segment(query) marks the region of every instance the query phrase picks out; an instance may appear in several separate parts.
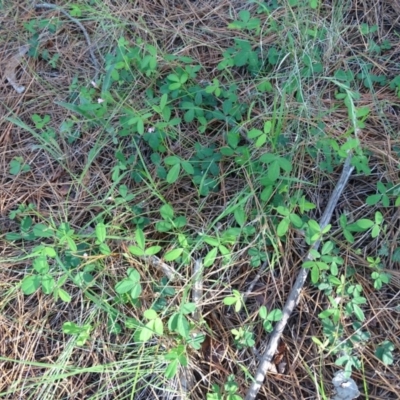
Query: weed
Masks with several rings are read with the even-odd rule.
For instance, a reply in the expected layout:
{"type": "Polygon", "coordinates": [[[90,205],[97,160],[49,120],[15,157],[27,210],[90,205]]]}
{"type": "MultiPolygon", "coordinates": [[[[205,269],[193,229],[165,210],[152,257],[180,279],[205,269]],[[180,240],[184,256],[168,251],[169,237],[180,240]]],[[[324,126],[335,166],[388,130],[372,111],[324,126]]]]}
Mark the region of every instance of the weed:
{"type": "MultiPolygon", "coordinates": [[[[400,76],[379,67],[394,44],[379,33],[380,25],[362,22],[349,37],[343,19],[353,11],[340,8],[333,13],[320,0],[252,1],[227,23],[225,34],[211,44],[198,37],[178,49],[167,46],[169,32],[157,21],[144,28],[149,15],[134,21],[139,28],[133,37],[128,28],[133,23],[99,16],[111,5],[81,0],[71,6],[69,16],[84,21],[92,14],[112,25],[104,47],[104,68],[91,84],[75,77],[48,103],[60,110],[60,117],[49,107],[27,109],[6,119],[29,144],[29,152],[19,143],[18,150],[4,150],[7,191],[16,190],[9,182],[33,183],[28,195],[17,193],[8,212],[9,227],[4,232],[5,248],[13,250],[4,262],[24,267],[12,269],[13,276],[8,302],[20,301],[16,291],[22,290],[26,307],[32,297],[59,315],[51,329],[72,336],[71,346],[61,353],[62,373],[27,383],[36,397],[47,397],[39,392],[42,382],[49,388],[79,371],[68,367],[92,347],[103,353],[105,362],[95,372],[111,378],[105,385],[131,398],[147,394],[163,397],[167,381],[178,382],[187,397],[238,400],[253,380],[254,365],[243,354],[263,344],[263,339],[283,317],[281,305],[299,265],[310,270],[310,282],[304,293],[318,316],[299,327],[315,325],[312,344],[349,378],[355,368],[368,380],[364,359],[372,354],[388,368],[394,364],[396,338],[381,327],[375,328],[371,311],[381,310],[394,321],[384,299],[391,296],[395,276],[385,264],[399,260],[398,242],[392,244],[396,229],[393,210],[400,205],[399,186],[391,151],[395,151],[395,128],[384,125],[380,134],[391,131],[391,140],[380,141],[376,133],[382,107],[376,89],[393,99],[400,96],[400,76]],[[322,226],[317,222],[329,190],[349,153],[356,173],[330,225],[322,226]],[[195,365],[203,381],[185,386],[182,378],[195,365]],[[199,358],[227,373],[218,380],[199,362],[199,358]],[[321,249],[309,251],[310,257],[304,262],[305,249],[321,241],[321,249]],[[259,304],[259,291],[269,295],[268,301],[259,304]],[[385,142],[394,144],[388,151],[377,150],[385,142]],[[190,267],[201,263],[200,270],[192,277],[190,267]],[[345,39],[351,42],[352,53],[346,53],[345,39]],[[347,55],[338,61],[335,49],[347,55]],[[249,287],[255,275],[258,287],[249,287]],[[70,189],[57,192],[64,184],[70,189]],[[375,329],[380,332],[377,343],[375,329]]],[[[54,69],[61,69],[61,56],[56,50],[42,46],[43,31],[62,36],[63,20],[38,16],[24,23],[34,63],[42,59],[54,69]]],[[[312,352],[304,354],[305,372],[299,367],[299,383],[316,374],[307,363],[316,362],[312,352]]],[[[187,28],[169,42],[186,42],[187,28]]],[[[280,395],[275,389],[264,388],[270,399],[280,395]]],[[[315,368],[325,380],[323,362],[315,368]]],[[[303,389],[297,387],[290,396],[299,397],[303,389]]],[[[299,318],[314,318],[310,313],[302,313],[299,318]]],[[[306,384],[315,385],[314,377],[306,384]]],[[[316,384],[323,393],[323,383],[316,384]]]]}

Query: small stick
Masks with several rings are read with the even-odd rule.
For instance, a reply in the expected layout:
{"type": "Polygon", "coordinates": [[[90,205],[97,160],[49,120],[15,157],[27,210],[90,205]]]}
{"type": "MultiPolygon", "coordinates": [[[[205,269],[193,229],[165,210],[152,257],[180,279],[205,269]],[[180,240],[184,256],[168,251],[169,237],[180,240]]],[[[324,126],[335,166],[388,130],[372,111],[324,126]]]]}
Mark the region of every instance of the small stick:
{"type": "Polygon", "coordinates": [[[198,323],[202,314],[201,306],[200,308],[199,303],[203,295],[203,267],[202,263],[200,259],[197,259],[194,261],[192,273],[193,279],[192,300],[196,305],[196,309],[193,314],[193,319],[198,323]]]}
{"type": "Polygon", "coordinates": [[[251,282],[246,292],[243,296],[243,303],[244,303],[252,292],[255,286],[260,279],[261,277],[261,275],[265,270],[267,266],[267,261],[263,263],[259,271],[252,281],[251,282]]]}
{"type": "MultiPolygon", "coordinates": [[[[251,385],[246,395],[245,400],[251,400],[255,399],[263,382],[267,372],[271,367],[271,362],[276,352],[281,335],[294,308],[298,303],[300,295],[308,274],[308,269],[302,268],[299,273],[295,283],[289,295],[283,310],[283,317],[275,326],[273,330],[266,350],[261,357],[260,363],[255,374],[255,379],[251,385]]],[[[326,227],[330,220],[339,198],[354,168],[351,164],[351,153],[346,158],[340,178],[330,198],[319,224],[322,230],[326,227]]],[[[311,251],[318,249],[321,240],[318,240],[307,254],[306,260],[312,260],[311,251]]]]}
{"type": "Polygon", "coordinates": [[[162,271],[167,277],[169,279],[172,281],[176,280],[179,277],[181,277],[181,275],[171,267],[167,264],[165,263],[156,256],[143,256],[139,258],[141,258],[146,261],[152,266],[158,269],[162,270],[162,271]]]}

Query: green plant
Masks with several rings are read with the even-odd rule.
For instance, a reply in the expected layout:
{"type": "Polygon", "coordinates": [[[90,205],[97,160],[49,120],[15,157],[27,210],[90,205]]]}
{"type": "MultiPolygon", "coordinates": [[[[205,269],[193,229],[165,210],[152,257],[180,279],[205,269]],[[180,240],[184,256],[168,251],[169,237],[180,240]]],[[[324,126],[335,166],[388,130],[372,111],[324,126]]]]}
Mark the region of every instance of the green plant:
{"type": "Polygon", "coordinates": [[[250,329],[251,328],[244,326],[246,327],[241,327],[232,329],[231,332],[234,337],[234,343],[238,350],[249,347],[253,347],[255,345],[254,334],[250,329]]]}
{"type": "Polygon", "coordinates": [[[383,271],[383,265],[381,262],[380,257],[375,258],[371,257],[367,257],[367,260],[370,268],[374,270],[371,274],[371,277],[374,283],[373,282],[374,287],[376,290],[380,290],[384,284],[388,284],[390,282],[391,276],[389,273],[383,271]]]}
{"type": "Polygon", "coordinates": [[[24,161],[23,157],[19,156],[18,157],[14,157],[10,163],[10,167],[9,170],[10,174],[15,175],[19,175],[17,174],[22,173],[27,172],[31,170],[31,168],[29,164],[25,164],[24,161]]]}
{"type": "Polygon", "coordinates": [[[200,236],[203,241],[213,247],[209,251],[204,258],[203,266],[210,267],[214,262],[219,252],[222,257],[224,262],[228,262],[230,258],[231,252],[227,246],[234,244],[240,234],[240,229],[236,228],[231,228],[214,237],[209,235],[202,235],[200,236]]]}
{"type": "Polygon", "coordinates": [[[116,284],[115,289],[118,294],[123,294],[127,293],[134,299],[138,299],[142,291],[142,287],[140,283],[140,275],[137,270],[129,267],[127,273],[128,277],[122,280],[116,284]]]}
{"type": "Polygon", "coordinates": [[[395,350],[395,346],[389,341],[385,341],[379,345],[376,349],[375,354],[376,357],[382,361],[385,365],[389,365],[393,364],[394,360],[393,355],[393,351],[395,350]]]}
{"type": "Polygon", "coordinates": [[[45,295],[53,294],[56,301],[59,297],[63,302],[68,302],[71,300],[71,296],[65,290],[60,287],[64,285],[68,278],[68,274],[63,274],[56,280],[51,273],[49,259],[53,262],[57,255],[53,248],[41,245],[35,248],[32,253],[36,257],[32,264],[32,274],[25,277],[21,283],[21,290],[26,295],[30,295],[36,292],[40,288],[45,295]]]}
{"type": "Polygon", "coordinates": [[[237,394],[239,387],[235,380],[235,375],[229,375],[227,381],[224,385],[224,390],[222,391],[220,387],[216,384],[212,385],[212,392],[207,393],[207,400],[240,400],[243,398],[237,394]]]}
{"type": "Polygon", "coordinates": [[[274,309],[268,312],[267,308],[265,306],[261,306],[259,311],[259,315],[260,317],[263,321],[263,325],[264,329],[267,333],[270,333],[273,329],[273,327],[272,322],[276,322],[281,320],[283,315],[281,310],[277,309],[274,309]]]}
{"type": "Polygon", "coordinates": [[[170,331],[178,333],[181,337],[185,339],[189,339],[190,329],[190,325],[189,321],[186,316],[187,315],[193,313],[197,306],[193,303],[188,302],[181,304],[177,311],[172,314],[168,321],[168,327],[170,331]]]}
{"type": "Polygon", "coordinates": [[[371,230],[370,234],[372,238],[377,238],[381,232],[384,220],[381,212],[377,211],[375,214],[375,218],[374,221],[365,218],[357,220],[356,222],[349,224],[346,215],[344,214],[341,215],[339,220],[341,228],[343,229],[343,233],[345,237],[350,243],[354,243],[355,239],[353,233],[363,232],[371,230]]]}
{"type": "Polygon", "coordinates": [[[135,233],[136,245],[133,245],[129,246],[129,250],[133,255],[141,257],[144,256],[151,256],[156,254],[161,250],[161,246],[151,246],[147,248],[146,247],[146,241],[143,230],[139,228],[137,228],[135,233]]]}
{"type": "Polygon", "coordinates": [[[93,327],[89,324],[81,325],[81,326],[72,322],[65,322],[63,325],[62,329],[63,333],[64,333],[75,336],[76,338],[76,344],[79,346],[84,346],[84,345],[90,337],[90,334],[93,329],[93,327]]]}
{"type": "Polygon", "coordinates": [[[223,301],[224,304],[230,306],[235,305],[235,312],[239,312],[241,309],[243,305],[243,300],[242,296],[240,292],[236,290],[232,290],[233,296],[229,296],[224,298],[223,301]]]}
{"type": "Polygon", "coordinates": [[[184,345],[179,345],[169,350],[165,356],[165,360],[169,362],[169,363],[165,371],[165,376],[168,380],[172,378],[176,375],[179,366],[185,367],[188,365],[188,361],[186,353],[186,349],[184,345]]]}
{"type": "Polygon", "coordinates": [[[156,311],[151,309],[147,309],[143,314],[146,319],[149,320],[141,330],[140,328],[139,334],[134,336],[141,341],[146,342],[151,339],[154,334],[161,336],[163,335],[164,329],[162,321],[160,317],[158,316],[156,311]]]}

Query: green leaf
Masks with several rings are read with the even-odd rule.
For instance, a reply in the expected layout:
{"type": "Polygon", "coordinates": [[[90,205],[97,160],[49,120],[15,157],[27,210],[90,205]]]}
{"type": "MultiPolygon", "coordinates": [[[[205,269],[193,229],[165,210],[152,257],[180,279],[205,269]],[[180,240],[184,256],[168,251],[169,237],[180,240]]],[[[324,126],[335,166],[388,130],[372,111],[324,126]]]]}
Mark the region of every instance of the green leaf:
{"type": "Polygon", "coordinates": [[[152,246],[150,247],[145,250],[145,254],[144,255],[148,256],[152,256],[156,254],[161,250],[161,246],[152,246]]]}
{"type": "Polygon", "coordinates": [[[145,253],[146,252],[142,249],[136,246],[129,246],[128,248],[129,250],[132,254],[140,257],[144,255],[145,253]]]}
{"type": "Polygon", "coordinates": [[[43,276],[41,282],[43,293],[47,294],[47,295],[52,293],[54,289],[55,285],[55,281],[53,277],[51,275],[47,274],[43,276]]]}
{"type": "Polygon", "coordinates": [[[309,0],[310,7],[313,9],[317,9],[318,8],[319,0],[309,0]]]}
{"type": "Polygon", "coordinates": [[[80,273],[79,271],[73,279],[73,282],[77,285],[81,287],[85,287],[85,286],[90,284],[93,282],[94,278],[89,272],[85,271],[81,271],[80,273]]]}
{"type": "Polygon", "coordinates": [[[280,173],[280,167],[278,161],[273,161],[269,166],[267,171],[267,175],[268,179],[272,182],[274,182],[279,179],[280,173]]]}
{"type": "Polygon", "coordinates": [[[173,166],[180,163],[181,161],[181,159],[179,157],[175,156],[167,156],[166,158],[165,156],[164,162],[166,165],[173,166]]]}
{"type": "MultiPolygon", "coordinates": [[[[17,175],[21,171],[22,167],[21,163],[16,156],[10,163],[9,173],[12,175],[17,175]]],[[[22,157],[17,157],[20,158],[22,157]]]]}
{"type": "Polygon", "coordinates": [[[179,76],[178,76],[175,74],[171,74],[167,76],[167,79],[172,82],[180,82],[180,80],[179,76]]]}
{"type": "Polygon", "coordinates": [[[230,306],[236,303],[239,300],[235,297],[226,297],[223,299],[223,303],[226,305],[230,306]]]}
{"type": "Polygon", "coordinates": [[[166,220],[170,220],[171,219],[174,217],[174,212],[173,207],[169,204],[164,204],[160,209],[160,213],[162,218],[166,220]]]}
{"type": "Polygon", "coordinates": [[[388,341],[384,342],[378,346],[375,352],[376,357],[380,359],[385,365],[389,365],[393,364],[394,360],[393,354],[392,353],[395,349],[395,347],[392,342],[388,341]]]}
{"type": "Polygon", "coordinates": [[[69,248],[72,252],[77,252],[77,246],[75,242],[71,237],[67,236],[66,238],[65,236],[65,240],[68,244],[69,248]]]}
{"type": "Polygon", "coordinates": [[[372,229],[371,233],[371,237],[374,238],[378,237],[380,233],[380,227],[377,225],[375,225],[372,229]]]}
{"type": "Polygon", "coordinates": [[[148,320],[153,320],[157,318],[158,316],[156,311],[152,309],[147,309],[149,310],[145,310],[143,314],[145,318],[150,319],[148,320]]]}
{"type": "Polygon", "coordinates": [[[277,229],[277,233],[279,237],[284,236],[287,232],[289,228],[289,219],[286,217],[282,219],[278,225],[277,229]]]}
{"type": "Polygon", "coordinates": [[[182,161],[181,166],[182,164],[182,167],[185,171],[187,173],[190,175],[193,175],[195,171],[191,163],[187,161],[182,161]]]}
{"type": "Polygon", "coordinates": [[[182,254],[183,250],[183,248],[178,248],[169,251],[164,255],[164,259],[166,262],[170,262],[175,260],[182,254]]]}
{"type": "Polygon", "coordinates": [[[30,295],[32,294],[40,287],[41,281],[40,277],[37,275],[33,275],[27,277],[23,279],[21,287],[22,290],[25,295],[30,295]]]}
{"type": "Polygon", "coordinates": [[[383,221],[384,220],[383,216],[381,212],[377,211],[375,214],[375,223],[378,225],[380,225],[383,221]]]}
{"type": "Polygon", "coordinates": [[[210,245],[215,247],[219,245],[220,243],[219,239],[216,238],[211,236],[204,236],[203,238],[206,243],[210,245]]]}
{"type": "Polygon", "coordinates": [[[172,361],[171,362],[166,369],[164,374],[167,379],[171,379],[176,375],[178,367],[178,360],[176,359],[172,361]]]}
{"type": "Polygon", "coordinates": [[[161,98],[160,101],[160,108],[163,109],[164,109],[167,103],[168,99],[168,94],[166,93],[164,93],[161,98]]]}
{"type": "Polygon", "coordinates": [[[160,221],[156,222],[156,229],[160,232],[169,232],[172,228],[172,223],[164,220],[162,221],[160,221]]]}
{"type": "Polygon", "coordinates": [[[158,318],[154,320],[154,324],[153,328],[156,333],[157,334],[161,336],[162,336],[164,332],[164,327],[161,318],[158,318]]]}
{"type": "Polygon", "coordinates": [[[139,297],[142,292],[142,288],[140,284],[141,283],[136,282],[135,281],[134,286],[130,292],[131,297],[134,299],[140,298],[139,297]]]}
{"type": "Polygon", "coordinates": [[[180,163],[175,165],[169,170],[169,171],[166,178],[167,183],[171,184],[177,181],[177,179],[178,179],[181,167],[180,163]]]}
{"type": "Polygon", "coordinates": [[[61,300],[68,303],[69,302],[71,301],[71,296],[66,291],[61,288],[58,288],[58,294],[61,300]]]}
{"type": "Polygon", "coordinates": [[[186,73],[183,73],[180,78],[179,80],[181,84],[182,84],[186,83],[189,77],[190,76],[186,73]]]}
{"type": "Polygon", "coordinates": [[[291,172],[292,168],[292,162],[283,157],[280,157],[278,160],[279,165],[281,169],[282,169],[286,172],[291,172]]]}
{"type": "Polygon", "coordinates": [[[260,318],[264,319],[264,320],[266,319],[268,314],[267,311],[266,307],[265,306],[261,306],[259,310],[259,314],[260,318]]]}
{"type": "Polygon", "coordinates": [[[187,319],[183,314],[179,314],[177,324],[177,332],[184,338],[188,338],[189,336],[189,329],[190,331],[189,323],[187,319]]]}
{"type": "Polygon", "coordinates": [[[320,319],[324,319],[328,318],[333,315],[336,311],[335,309],[328,309],[324,311],[319,314],[318,316],[320,319]]]}
{"type": "Polygon", "coordinates": [[[356,224],[358,227],[364,230],[368,230],[370,228],[374,225],[374,222],[368,219],[361,219],[357,221],[356,224]]]}
{"type": "Polygon", "coordinates": [[[83,328],[72,322],[68,321],[63,324],[62,329],[63,333],[74,335],[76,334],[80,334],[83,330],[83,328]]]}
{"type": "Polygon", "coordinates": [[[254,139],[263,134],[263,132],[261,130],[253,128],[254,129],[252,129],[247,133],[248,139],[254,139]]]}
{"type": "Polygon", "coordinates": [[[140,229],[138,228],[136,231],[135,235],[136,241],[138,245],[139,248],[144,249],[145,247],[145,239],[144,232],[140,229]]]}
{"type": "Polygon", "coordinates": [[[212,265],[214,262],[217,255],[218,250],[216,247],[214,248],[208,252],[209,253],[205,256],[203,265],[205,266],[203,267],[208,267],[212,265]]]}
{"type": "Polygon", "coordinates": [[[262,191],[260,195],[260,199],[265,202],[269,201],[271,198],[274,188],[272,185],[267,185],[262,191]]]}
{"type": "Polygon", "coordinates": [[[55,258],[57,255],[55,249],[51,247],[45,246],[43,249],[42,254],[47,256],[51,258],[55,258]]]}
{"type": "Polygon", "coordinates": [[[128,279],[126,278],[119,282],[115,285],[115,289],[118,294],[122,294],[127,293],[132,290],[136,283],[130,279],[128,279]]]}
{"type": "Polygon", "coordinates": [[[46,274],[49,270],[49,264],[48,264],[46,256],[43,255],[38,257],[33,261],[33,266],[34,270],[40,274],[46,274]]]}
{"type": "Polygon", "coordinates": [[[331,253],[334,247],[334,245],[332,241],[327,241],[329,242],[325,242],[322,248],[321,253],[323,255],[325,255],[331,253]]]}
{"type": "Polygon", "coordinates": [[[343,233],[346,239],[349,243],[354,243],[355,239],[353,235],[352,235],[350,231],[346,230],[344,230],[343,233]]]}
{"type": "Polygon", "coordinates": [[[180,309],[183,314],[188,314],[193,313],[196,309],[196,304],[191,302],[187,303],[186,303],[181,306],[180,309]]]}
{"type": "Polygon", "coordinates": [[[271,310],[267,317],[267,320],[272,321],[280,321],[282,319],[283,315],[282,311],[278,309],[271,310]]]}
{"type": "Polygon", "coordinates": [[[79,346],[83,346],[86,342],[89,337],[90,337],[89,333],[85,332],[82,332],[82,333],[78,335],[76,343],[79,346]]]}
{"type": "Polygon", "coordinates": [[[321,229],[317,221],[313,220],[309,220],[308,223],[308,225],[312,231],[316,233],[321,231],[321,229]]]}
{"type": "Polygon", "coordinates": [[[33,227],[33,232],[36,237],[40,237],[47,238],[52,237],[54,234],[53,230],[49,227],[41,223],[37,224],[33,227]]]}
{"type": "Polygon", "coordinates": [[[178,83],[173,83],[168,86],[168,89],[172,91],[179,89],[181,87],[181,83],[177,82],[178,83]]]}
{"type": "Polygon", "coordinates": [[[290,214],[289,217],[291,223],[297,228],[301,228],[303,224],[303,222],[301,218],[296,214],[290,214]]]}
{"type": "Polygon", "coordinates": [[[99,247],[99,249],[102,254],[107,256],[111,254],[111,250],[107,244],[105,243],[101,243],[99,247]]]}
{"type": "Polygon", "coordinates": [[[5,237],[6,237],[6,240],[12,241],[19,240],[23,238],[23,236],[17,233],[11,232],[9,233],[7,233],[5,237]]]}
{"type": "Polygon", "coordinates": [[[269,153],[266,153],[262,155],[259,160],[260,160],[260,162],[268,164],[276,160],[277,158],[277,156],[273,154],[269,153]]]}
{"type": "Polygon", "coordinates": [[[104,223],[98,223],[96,226],[95,230],[97,239],[101,244],[106,238],[106,227],[104,223]]]}
{"type": "Polygon", "coordinates": [[[247,217],[244,209],[240,207],[239,207],[235,209],[234,214],[235,219],[239,226],[242,227],[245,225],[247,217]]]}
{"type": "Polygon", "coordinates": [[[259,148],[265,144],[267,140],[267,138],[266,134],[264,134],[257,138],[257,139],[255,143],[255,147],[259,148]]]}
{"type": "Polygon", "coordinates": [[[318,283],[320,274],[320,271],[317,265],[314,265],[311,270],[311,280],[314,284],[318,283]]]}
{"type": "Polygon", "coordinates": [[[360,322],[363,322],[365,320],[365,316],[362,310],[358,305],[353,303],[353,309],[354,313],[360,322]]]}
{"type": "Polygon", "coordinates": [[[239,13],[239,15],[240,19],[244,22],[248,22],[250,18],[250,16],[251,16],[249,11],[247,10],[241,10],[239,13]]]}
{"type": "MultiPolygon", "coordinates": [[[[154,333],[153,330],[148,327],[146,323],[146,326],[141,328],[140,331],[139,335],[138,337],[139,341],[146,342],[152,337],[154,333]]],[[[149,322],[152,323],[153,321],[149,322]]]]}
{"type": "Polygon", "coordinates": [[[186,217],[182,216],[180,216],[173,220],[174,227],[178,229],[183,227],[187,224],[187,220],[186,217]]]}

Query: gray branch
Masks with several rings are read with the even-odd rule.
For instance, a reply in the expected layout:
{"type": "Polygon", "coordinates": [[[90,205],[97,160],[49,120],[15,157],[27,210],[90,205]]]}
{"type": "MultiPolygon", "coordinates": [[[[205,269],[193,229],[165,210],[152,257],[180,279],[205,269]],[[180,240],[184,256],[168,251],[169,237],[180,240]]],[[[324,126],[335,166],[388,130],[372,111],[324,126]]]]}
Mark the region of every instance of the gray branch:
{"type": "MultiPolygon", "coordinates": [[[[283,310],[283,317],[275,326],[273,330],[266,350],[262,356],[259,366],[256,372],[255,379],[251,385],[246,395],[245,400],[250,400],[255,399],[262,384],[267,371],[271,369],[271,362],[276,352],[281,335],[294,308],[298,303],[300,295],[308,274],[308,269],[302,268],[299,273],[295,283],[289,295],[283,310]]],[[[351,164],[351,155],[349,154],[344,164],[341,176],[332,194],[319,224],[322,230],[326,227],[330,220],[339,198],[345,187],[354,168],[351,164]]],[[[311,250],[317,250],[320,244],[320,239],[313,246],[306,256],[306,260],[312,260],[311,250]]]]}

